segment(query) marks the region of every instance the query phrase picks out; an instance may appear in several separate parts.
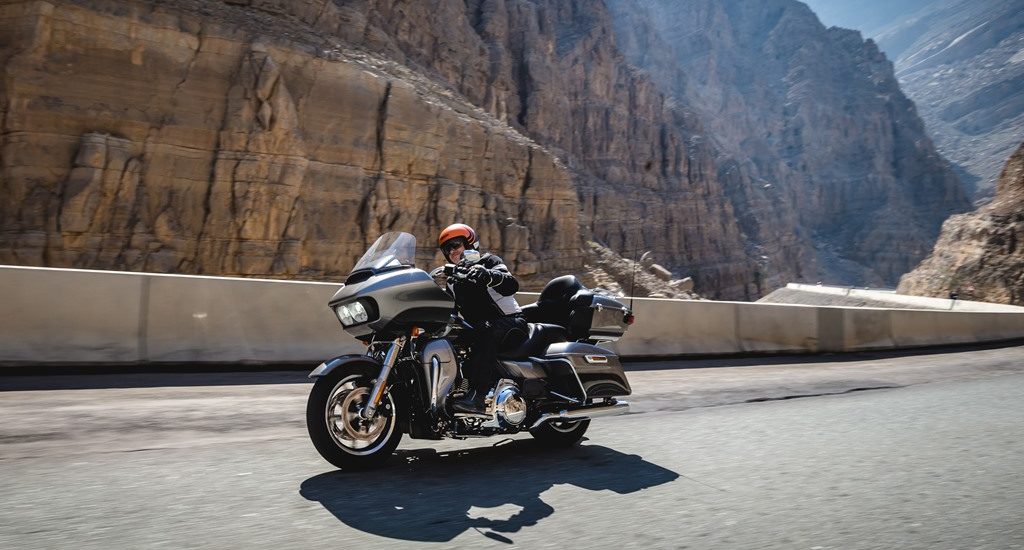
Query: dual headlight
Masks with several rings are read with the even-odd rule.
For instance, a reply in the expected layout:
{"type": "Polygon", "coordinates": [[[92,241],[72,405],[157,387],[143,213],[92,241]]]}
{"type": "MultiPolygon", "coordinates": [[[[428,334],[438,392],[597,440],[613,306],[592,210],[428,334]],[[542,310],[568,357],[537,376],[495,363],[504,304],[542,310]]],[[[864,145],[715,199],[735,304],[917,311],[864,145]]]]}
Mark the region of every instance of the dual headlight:
{"type": "Polygon", "coordinates": [[[355,325],[369,321],[369,313],[364,305],[360,301],[353,302],[339,305],[335,307],[335,312],[342,324],[346,327],[355,325]]]}

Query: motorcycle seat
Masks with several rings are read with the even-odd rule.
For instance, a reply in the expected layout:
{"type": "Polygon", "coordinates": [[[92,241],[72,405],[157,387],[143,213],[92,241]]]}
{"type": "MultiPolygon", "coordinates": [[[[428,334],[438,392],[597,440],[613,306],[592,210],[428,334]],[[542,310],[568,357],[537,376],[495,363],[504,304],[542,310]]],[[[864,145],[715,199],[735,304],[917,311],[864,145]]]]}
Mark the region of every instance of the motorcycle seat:
{"type": "Polygon", "coordinates": [[[563,327],[558,325],[539,323],[528,323],[529,330],[528,337],[520,344],[514,348],[508,349],[498,353],[498,359],[525,359],[531,356],[543,356],[550,344],[567,341],[569,336],[567,330],[563,327]]]}

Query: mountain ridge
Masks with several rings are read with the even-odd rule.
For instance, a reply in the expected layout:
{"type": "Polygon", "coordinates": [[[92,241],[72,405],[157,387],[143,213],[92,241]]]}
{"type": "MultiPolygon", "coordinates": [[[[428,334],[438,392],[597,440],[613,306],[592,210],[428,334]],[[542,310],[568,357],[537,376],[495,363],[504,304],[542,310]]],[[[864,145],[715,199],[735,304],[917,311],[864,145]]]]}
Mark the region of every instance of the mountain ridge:
{"type": "Polygon", "coordinates": [[[891,64],[870,39],[865,41],[857,31],[823,26],[807,5],[789,0],[757,3],[687,1],[685,10],[677,10],[678,2],[614,0],[619,32],[624,36],[643,26],[634,21],[642,10],[661,37],[623,40],[629,60],[647,68],[658,82],[696,110],[701,119],[707,121],[726,158],[722,164],[735,170],[721,174],[723,180],[730,180],[733,202],[751,205],[739,219],[748,235],[768,243],[778,242],[779,235],[796,236],[778,247],[788,248],[790,260],[807,267],[803,281],[837,276],[829,255],[813,248],[839,251],[847,269],[859,265],[860,276],[846,284],[892,284],[926,254],[943,220],[953,212],[967,210],[967,201],[950,166],[936,153],[911,102],[899,91],[891,64]],[[638,46],[646,39],[670,44],[675,54],[667,67],[638,46]],[[681,74],[689,75],[682,84],[675,84],[681,74]]]}
{"type": "Polygon", "coordinates": [[[917,0],[901,5],[885,2],[861,2],[872,7],[857,13],[838,10],[829,2],[809,0],[811,7],[828,15],[830,24],[863,29],[893,61],[903,90],[916,104],[939,151],[954,164],[977,205],[989,200],[1004,162],[1015,149],[1024,126],[1024,13],[1018,0],[917,0]],[[900,7],[913,9],[896,9],[891,23],[881,26],[872,25],[866,14],[900,7]]]}
{"type": "MultiPolygon", "coordinates": [[[[805,208],[784,208],[802,188],[791,184],[808,145],[790,121],[808,129],[818,121],[811,104],[796,102],[798,116],[775,118],[774,141],[749,141],[756,147],[794,146],[793,155],[758,166],[755,158],[723,156],[717,144],[737,139],[699,112],[700,72],[690,71],[679,98],[664,92],[649,74],[632,66],[620,50],[614,15],[601,2],[545,0],[443,0],[430,5],[386,0],[278,2],[271,0],[67,1],[44,4],[0,3],[0,61],[5,72],[2,165],[3,214],[0,226],[0,261],[18,264],[297,278],[340,277],[381,230],[407,230],[420,237],[419,261],[438,261],[431,242],[439,228],[458,220],[476,226],[488,247],[505,257],[528,286],[585,266],[590,240],[624,257],[646,249],[677,278],[691,276],[699,293],[715,298],[754,299],[785,280],[817,277],[822,234],[848,231],[832,240],[857,246],[848,261],[885,279],[913,261],[936,213],[961,207],[926,141],[920,148],[890,148],[889,165],[924,182],[907,194],[886,175],[864,190],[849,185],[837,194],[822,189],[805,208]],[[868,204],[875,219],[865,231],[820,223],[858,200],[868,204]],[[925,213],[919,228],[895,217],[907,203],[925,213]]],[[[886,144],[917,140],[914,113],[895,99],[876,108],[873,123],[892,129],[877,134],[886,144]]],[[[853,47],[843,58],[855,66],[886,68],[858,36],[839,34],[831,39],[853,47]]],[[[729,14],[711,4],[693,3],[693,10],[757,30],[769,12],[729,14]]],[[[812,13],[787,3],[798,17],[779,19],[795,31],[817,23],[812,13]]],[[[789,51],[794,46],[782,31],[761,35],[768,47],[789,51]]],[[[813,81],[796,72],[782,95],[815,89],[813,81]]],[[[785,116],[786,102],[770,103],[785,116]]],[[[742,104],[743,88],[729,97],[742,104]]]]}

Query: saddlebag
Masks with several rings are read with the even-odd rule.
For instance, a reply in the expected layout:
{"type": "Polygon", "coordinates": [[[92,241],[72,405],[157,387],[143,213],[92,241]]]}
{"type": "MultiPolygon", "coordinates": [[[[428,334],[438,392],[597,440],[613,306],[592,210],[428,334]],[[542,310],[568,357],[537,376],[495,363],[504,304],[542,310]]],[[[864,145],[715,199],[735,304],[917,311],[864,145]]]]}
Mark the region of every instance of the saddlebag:
{"type": "Polygon", "coordinates": [[[603,398],[629,395],[631,390],[619,358],[616,354],[606,349],[593,345],[575,342],[554,343],[547,348],[546,360],[560,362],[567,367],[551,374],[560,378],[559,382],[578,387],[581,383],[587,398],[603,398]],[[570,377],[579,379],[568,379],[570,377]]]}

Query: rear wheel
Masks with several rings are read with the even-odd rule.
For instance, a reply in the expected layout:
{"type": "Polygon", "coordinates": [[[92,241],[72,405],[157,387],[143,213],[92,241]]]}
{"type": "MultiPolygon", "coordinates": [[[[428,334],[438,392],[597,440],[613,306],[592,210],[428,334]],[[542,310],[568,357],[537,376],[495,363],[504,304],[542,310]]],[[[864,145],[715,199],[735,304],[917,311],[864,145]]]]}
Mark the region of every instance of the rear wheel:
{"type": "Polygon", "coordinates": [[[349,372],[334,372],[317,380],[312,389],[307,404],[307,428],[314,446],[327,461],[341,469],[348,470],[362,470],[381,466],[398,446],[402,433],[397,427],[397,416],[399,412],[391,395],[387,392],[382,396],[374,418],[368,421],[360,415],[368,402],[373,385],[370,374],[349,372]]]}
{"type": "Polygon", "coordinates": [[[578,420],[574,421],[549,421],[529,430],[531,434],[539,444],[551,448],[564,448],[571,447],[578,444],[587,430],[590,424],[590,420],[578,420]]]}

